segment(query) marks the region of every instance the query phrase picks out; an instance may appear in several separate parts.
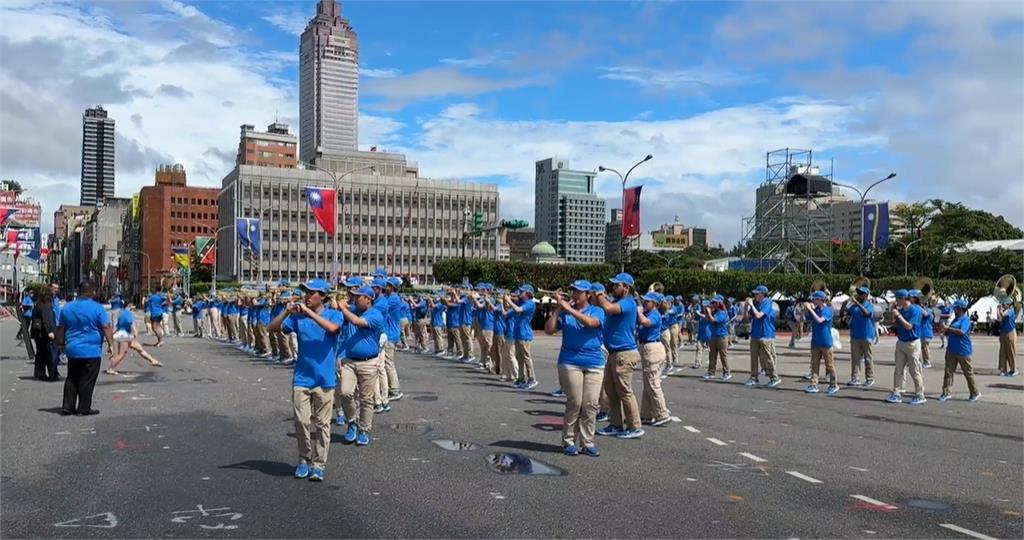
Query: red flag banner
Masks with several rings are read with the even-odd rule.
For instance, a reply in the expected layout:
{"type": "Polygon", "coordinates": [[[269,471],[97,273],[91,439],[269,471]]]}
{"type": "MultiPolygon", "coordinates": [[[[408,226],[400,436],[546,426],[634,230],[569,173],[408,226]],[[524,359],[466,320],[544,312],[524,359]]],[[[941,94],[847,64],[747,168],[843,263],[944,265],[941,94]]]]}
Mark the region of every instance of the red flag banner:
{"type": "Polygon", "coordinates": [[[335,190],[322,188],[306,187],[305,192],[307,200],[318,224],[329,234],[335,234],[336,230],[335,217],[335,190]]]}
{"type": "Polygon", "coordinates": [[[624,207],[623,215],[622,238],[628,238],[640,235],[640,197],[642,186],[625,189],[623,195],[624,207]]]}

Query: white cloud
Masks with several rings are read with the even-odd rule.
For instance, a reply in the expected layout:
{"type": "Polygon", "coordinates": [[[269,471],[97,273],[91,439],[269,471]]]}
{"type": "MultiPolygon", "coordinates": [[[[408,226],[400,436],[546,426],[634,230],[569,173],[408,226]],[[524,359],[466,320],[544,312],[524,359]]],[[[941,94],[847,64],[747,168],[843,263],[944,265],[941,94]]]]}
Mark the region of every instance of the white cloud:
{"type": "Polygon", "coordinates": [[[538,77],[523,77],[503,79],[496,79],[466,74],[452,68],[429,68],[406,75],[385,78],[371,79],[363,85],[362,90],[365,95],[382,98],[383,101],[373,103],[369,106],[387,110],[397,110],[412,102],[448,97],[471,97],[497,91],[541,84],[546,80],[538,77]]]}
{"type": "Polygon", "coordinates": [[[279,10],[265,15],[261,18],[283,31],[293,35],[300,36],[304,30],[311,15],[301,10],[279,10]]]}
{"type": "Polygon", "coordinates": [[[478,68],[491,66],[507,62],[515,55],[508,51],[496,50],[482,53],[478,55],[468,58],[441,58],[440,63],[461,67],[470,68],[478,68]]]}
{"type": "MultiPolygon", "coordinates": [[[[479,107],[470,103],[452,105],[436,115],[420,120],[420,133],[404,138],[401,147],[392,146],[392,150],[402,150],[419,163],[422,175],[438,178],[507,178],[501,185],[502,211],[505,216],[533,220],[534,161],[555,155],[569,159],[574,169],[593,170],[603,164],[623,171],[648,152],[656,158],[636,169],[630,182],[644,183],[643,228],[649,229],[670,221],[677,213],[684,223],[709,227],[718,242],[729,245],[738,240],[741,216],[748,214],[753,204],[753,188],[762,177],[760,160],[766,150],[781,147],[805,147],[827,152],[838,147],[877,147],[886,141],[876,136],[849,134],[849,124],[855,121],[862,105],[855,102],[837,102],[795,98],[713,111],[687,118],[659,121],[515,121],[487,118],[479,107]]],[[[616,207],[621,186],[611,174],[599,176],[598,191],[616,207]]]]}
{"type": "Polygon", "coordinates": [[[603,67],[601,77],[602,79],[626,81],[644,87],[662,91],[677,90],[702,92],[706,89],[716,87],[733,86],[755,82],[758,77],[741,75],[736,73],[707,66],[681,69],[663,69],[632,65],[603,67]]]}
{"type": "Polygon", "coordinates": [[[392,78],[400,75],[401,71],[396,69],[384,68],[377,69],[360,67],[359,74],[364,77],[369,78],[392,78]]]}

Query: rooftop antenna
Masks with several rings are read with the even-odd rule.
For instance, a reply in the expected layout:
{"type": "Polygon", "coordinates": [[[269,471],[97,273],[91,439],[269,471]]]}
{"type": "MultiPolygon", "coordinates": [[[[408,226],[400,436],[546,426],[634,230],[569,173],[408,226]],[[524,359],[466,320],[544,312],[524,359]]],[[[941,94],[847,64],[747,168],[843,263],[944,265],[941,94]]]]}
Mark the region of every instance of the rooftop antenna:
{"type": "Polygon", "coordinates": [[[679,217],[677,213],[674,217],[674,223],[678,224],[679,222],[679,217]]]}

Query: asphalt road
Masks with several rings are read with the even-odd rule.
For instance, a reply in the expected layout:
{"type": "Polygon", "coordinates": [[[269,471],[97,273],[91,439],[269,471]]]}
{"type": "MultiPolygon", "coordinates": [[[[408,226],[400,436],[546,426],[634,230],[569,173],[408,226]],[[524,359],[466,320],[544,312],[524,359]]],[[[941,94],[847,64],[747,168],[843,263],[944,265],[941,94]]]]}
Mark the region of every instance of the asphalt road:
{"type": "MultiPolygon", "coordinates": [[[[390,413],[377,416],[372,445],[362,448],[341,444],[341,428],[335,428],[325,483],[291,479],[296,457],[290,405],[290,369],[250,358],[225,345],[191,338],[170,338],[165,347],[151,350],[167,367],[156,369],[126,360],[127,377],[100,376],[94,405],[102,414],[89,417],[60,417],[61,384],[33,381],[22,349],[15,347],[13,322],[0,323],[0,434],[2,438],[2,477],[0,481],[0,536],[5,538],[240,537],[664,537],[1021,538],[1024,484],[1022,379],[995,377],[994,342],[977,338],[982,402],[967,404],[963,379],[957,379],[957,400],[920,406],[883,404],[892,377],[891,342],[879,344],[879,385],[871,390],[843,389],[838,396],[806,395],[798,375],[807,371],[807,351],[782,348],[784,384],[777,390],[744,388],[747,346],[738,344],[732,382],[701,382],[700,371],[688,369],[664,382],[671,410],[681,421],[650,429],[641,440],[598,440],[601,458],[563,456],[558,445],[563,402],[546,394],[558,385],[554,365],[559,339],[542,337],[533,346],[541,387],[531,392],[517,391],[467,367],[431,357],[400,353],[398,362],[405,398],[390,413]],[[555,475],[504,475],[488,468],[486,455],[512,451],[554,467],[555,475]],[[438,438],[476,444],[481,448],[451,452],[432,442],[438,438]]],[[[940,369],[931,369],[926,382],[930,399],[939,391],[940,369]]],[[[842,381],[850,375],[846,361],[839,363],[842,381]]]]}

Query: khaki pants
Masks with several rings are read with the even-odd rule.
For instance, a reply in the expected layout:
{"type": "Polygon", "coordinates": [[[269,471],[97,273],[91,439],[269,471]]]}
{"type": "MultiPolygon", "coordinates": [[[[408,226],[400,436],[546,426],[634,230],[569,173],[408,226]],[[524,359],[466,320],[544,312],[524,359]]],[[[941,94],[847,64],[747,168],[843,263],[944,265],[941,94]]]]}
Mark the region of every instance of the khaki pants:
{"type": "Polygon", "coordinates": [[[472,330],[471,326],[461,326],[458,330],[459,339],[462,346],[462,358],[467,359],[473,356],[472,342],[472,330]]]}
{"type": "Polygon", "coordinates": [[[670,330],[670,352],[668,358],[669,364],[674,367],[677,363],[677,352],[678,348],[681,344],[681,333],[679,324],[670,325],[669,332],[670,330]]]}
{"type": "Polygon", "coordinates": [[[459,338],[459,327],[447,327],[447,348],[448,352],[458,357],[462,357],[463,355],[461,349],[461,342],[459,338]]]}
{"type": "Polygon", "coordinates": [[[180,310],[176,310],[171,312],[171,316],[174,330],[176,334],[181,334],[183,333],[181,321],[181,314],[180,310]]]}
{"type": "Polygon", "coordinates": [[[431,337],[434,344],[434,352],[439,353],[443,352],[446,348],[441,336],[444,329],[431,325],[429,328],[431,337]]]}
{"type": "Polygon", "coordinates": [[[573,445],[581,447],[593,447],[596,425],[596,415],[598,411],[598,402],[602,384],[603,376],[602,370],[597,368],[583,368],[562,364],[558,364],[558,371],[560,386],[566,395],[566,403],[562,436],[562,446],[573,445]]]}
{"type": "Polygon", "coordinates": [[[893,389],[893,393],[902,394],[904,391],[905,371],[909,370],[911,378],[915,387],[915,393],[919,395],[924,395],[924,387],[920,359],[921,351],[918,340],[908,342],[902,341],[897,341],[895,352],[895,365],[893,389]]]}
{"type": "Polygon", "coordinates": [[[695,347],[694,366],[699,368],[699,367],[703,366],[702,353],[709,349],[708,343],[697,340],[693,343],[695,343],[695,347]]]}
{"type": "Polygon", "coordinates": [[[495,340],[498,350],[498,357],[500,364],[500,373],[512,380],[518,380],[519,376],[519,369],[518,364],[515,358],[514,349],[514,342],[504,336],[495,336],[495,340]]]}
{"type": "Polygon", "coordinates": [[[382,357],[378,356],[371,359],[357,362],[345,359],[340,361],[340,369],[341,379],[339,383],[342,409],[350,422],[355,421],[360,431],[369,432],[372,427],[374,412],[374,400],[378,385],[380,366],[383,362],[382,357]],[[358,404],[356,393],[358,388],[358,404]]]}
{"type": "Polygon", "coordinates": [[[531,353],[532,341],[526,341],[516,340],[514,342],[515,354],[517,361],[519,372],[519,378],[516,380],[531,381],[535,380],[534,368],[531,353]]]}
{"type": "Polygon", "coordinates": [[[391,389],[389,382],[389,378],[388,367],[389,357],[393,357],[396,345],[388,341],[380,349],[381,354],[379,355],[380,361],[377,366],[378,370],[377,388],[374,403],[380,405],[389,403],[389,396],[391,389]]]}
{"type": "Polygon", "coordinates": [[[688,334],[687,341],[688,339],[688,344],[694,344],[697,340],[697,322],[689,321],[686,326],[688,334]]]}
{"type": "Polygon", "coordinates": [[[998,362],[999,370],[1009,372],[1016,371],[1015,362],[1016,332],[999,335],[999,343],[998,362]]]}
{"type": "Polygon", "coordinates": [[[211,334],[215,337],[222,337],[221,317],[219,309],[213,308],[209,308],[208,313],[210,320],[211,334]]]}
{"type": "Polygon", "coordinates": [[[667,362],[670,358],[674,357],[674,349],[671,344],[672,340],[671,336],[671,332],[668,328],[660,334],[660,343],[665,350],[666,356],[665,361],[667,362]]]}
{"type": "Polygon", "coordinates": [[[270,342],[267,327],[261,324],[257,323],[255,333],[257,345],[256,346],[257,352],[264,354],[270,352],[270,342]]]}
{"type": "Polygon", "coordinates": [[[412,328],[416,346],[423,351],[427,348],[426,344],[424,331],[425,327],[425,323],[423,319],[418,319],[413,322],[412,328]]]}
{"type": "Polygon", "coordinates": [[[666,402],[661,386],[661,374],[666,358],[666,352],[662,343],[658,342],[640,344],[639,350],[643,373],[643,390],[640,413],[641,418],[656,420],[669,416],[670,412],[667,407],[666,402]]]}
{"type": "Polygon", "coordinates": [[[283,359],[294,358],[291,349],[291,341],[289,335],[279,331],[272,334],[272,338],[276,338],[276,349],[279,357],[283,359]]]}
{"type": "Polygon", "coordinates": [[[387,384],[390,393],[398,393],[400,390],[400,383],[396,367],[396,355],[395,353],[397,344],[393,343],[387,343],[383,349],[386,353],[385,358],[385,370],[387,378],[387,384]]]}
{"type": "Polygon", "coordinates": [[[767,376],[771,379],[776,378],[776,362],[777,358],[774,339],[750,339],[750,377],[755,380],[758,378],[760,369],[764,369],[767,376]]]}
{"type": "Polygon", "coordinates": [[[858,379],[861,361],[863,360],[865,377],[867,379],[874,379],[872,352],[872,342],[868,340],[855,339],[851,339],[851,379],[858,379]]]}
{"type": "Polygon", "coordinates": [[[834,364],[833,349],[830,347],[811,347],[811,385],[817,385],[822,361],[824,361],[825,367],[825,372],[830,386],[837,384],[837,376],[834,364]]]}
{"type": "Polygon", "coordinates": [[[300,458],[312,467],[323,469],[326,465],[330,441],[330,431],[333,397],[333,389],[293,387],[293,400],[294,422],[299,454],[300,458]]]}
{"type": "Polygon", "coordinates": [[[638,350],[629,350],[610,353],[605,368],[603,379],[603,387],[607,397],[611,425],[623,427],[630,429],[640,429],[640,413],[636,398],[632,388],[633,371],[640,360],[640,356],[638,350]]]}
{"type": "Polygon", "coordinates": [[[921,358],[923,363],[930,363],[930,338],[921,338],[920,340],[922,353],[921,358]]]}
{"type": "Polygon", "coordinates": [[[718,337],[712,338],[709,344],[709,359],[708,372],[712,374],[716,372],[717,363],[720,358],[723,374],[731,372],[728,365],[727,351],[728,347],[728,337],[718,337]]]}
{"type": "Polygon", "coordinates": [[[801,324],[797,321],[787,321],[787,326],[791,332],[791,336],[789,344],[789,347],[794,347],[797,340],[802,338],[801,324]]]}
{"type": "Polygon", "coordinates": [[[949,394],[953,384],[954,376],[957,366],[959,366],[967,382],[970,395],[978,395],[978,390],[974,378],[972,365],[970,356],[962,356],[953,354],[947,350],[945,354],[945,367],[942,394],[949,394]]]}
{"type": "Polygon", "coordinates": [[[252,346],[253,341],[253,337],[252,330],[246,318],[241,317],[239,318],[240,336],[241,340],[245,345],[252,346]]]}
{"type": "Polygon", "coordinates": [[[489,368],[498,363],[491,355],[492,343],[494,332],[491,330],[481,330],[477,332],[477,339],[480,352],[480,360],[481,364],[489,368]]]}
{"type": "Polygon", "coordinates": [[[228,333],[230,341],[234,341],[239,339],[239,315],[228,315],[228,333]]]}

